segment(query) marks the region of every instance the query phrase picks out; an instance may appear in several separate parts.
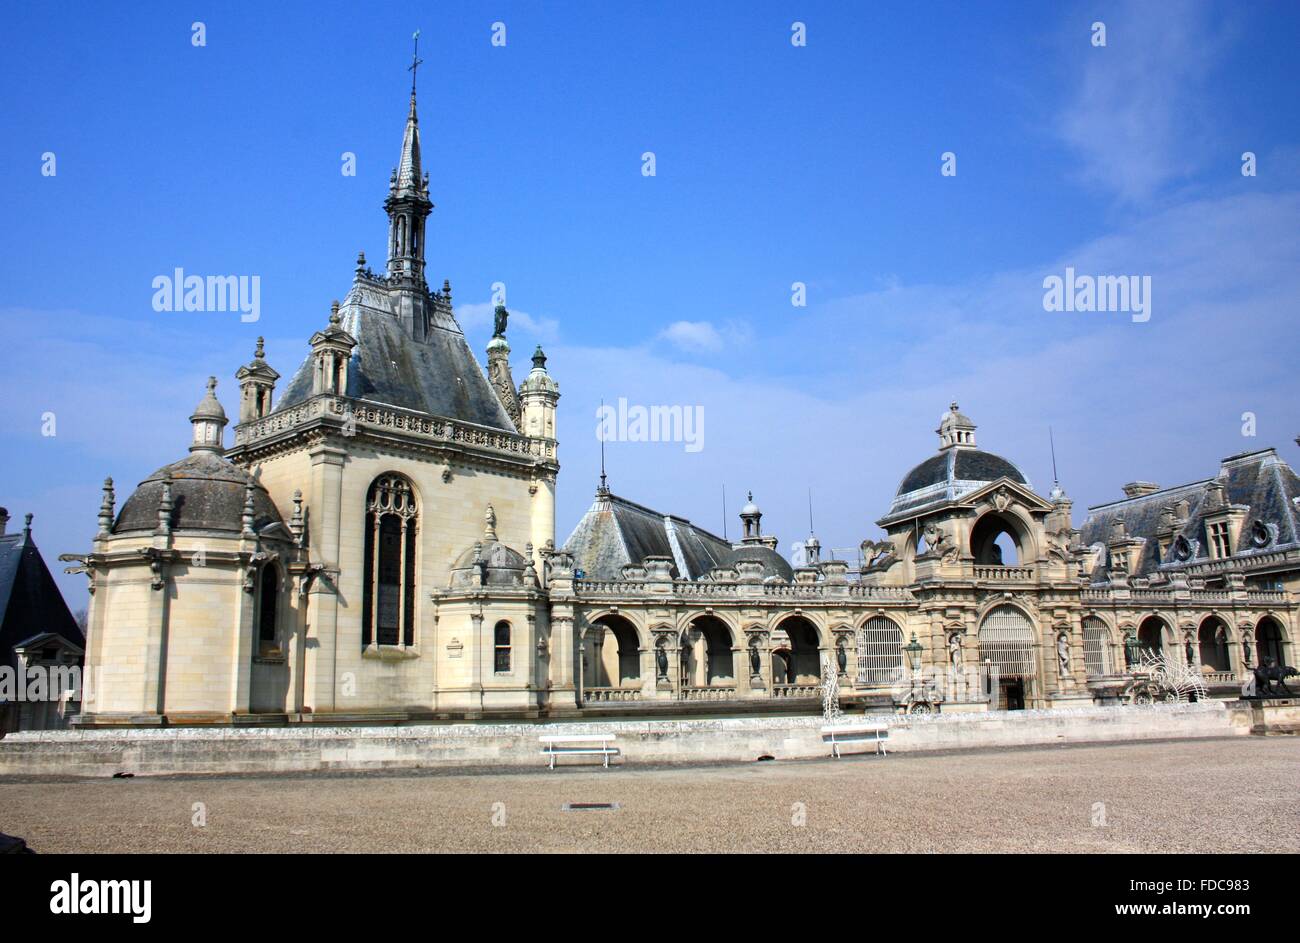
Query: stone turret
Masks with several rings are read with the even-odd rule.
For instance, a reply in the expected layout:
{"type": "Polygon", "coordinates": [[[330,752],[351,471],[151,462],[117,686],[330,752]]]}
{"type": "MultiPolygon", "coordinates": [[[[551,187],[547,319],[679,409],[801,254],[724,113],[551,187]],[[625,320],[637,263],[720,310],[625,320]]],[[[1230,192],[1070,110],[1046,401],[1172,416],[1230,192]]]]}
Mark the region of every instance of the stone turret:
{"type": "Polygon", "coordinates": [[[239,419],[241,423],[263,418],[272,411],[272,396],[275,384],[280,375],[264,360],[264,338],[258,336],[253,360],[248,364],[238,369],[236,376],[240,390],[240,410],[239,419]]]}

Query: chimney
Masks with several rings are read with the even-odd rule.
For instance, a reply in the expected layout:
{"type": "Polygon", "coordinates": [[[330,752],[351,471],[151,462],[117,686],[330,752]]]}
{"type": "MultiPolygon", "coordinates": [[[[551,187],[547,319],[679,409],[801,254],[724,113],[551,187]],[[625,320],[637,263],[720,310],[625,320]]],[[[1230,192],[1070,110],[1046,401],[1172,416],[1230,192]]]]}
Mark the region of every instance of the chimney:
{"type": "Polygon", "coordinates": [[[1122,489],[1127,498],[1134,498],[1144,496],[1160,490],[1160,486],[1156,483],[1144,481],[1134,481],[1123,486],[1122,489]]]}
{"type": "Polygon", "coordinates": [[[6,534],[9,517],[9,513],[6,508],[0,507],[0,537],[6,534]]]}

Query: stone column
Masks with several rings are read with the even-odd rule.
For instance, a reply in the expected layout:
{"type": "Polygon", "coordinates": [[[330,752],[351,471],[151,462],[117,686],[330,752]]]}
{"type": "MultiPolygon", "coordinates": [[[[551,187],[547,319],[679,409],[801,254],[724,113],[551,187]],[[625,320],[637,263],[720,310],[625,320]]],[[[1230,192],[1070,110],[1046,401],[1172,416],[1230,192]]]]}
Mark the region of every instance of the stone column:
{"type": "MultiPolygon", "coordinates": [[[[339,577],[342,476],[346,453],[339,448],[324,444],[313,448],[310,454],[312,464],[311,507],[314,512],[309,519],[312,549],[324,569],[311,584],[309,608],[312,623],[307,634],[304,656],[304,708],[317,712],[337,710],[340,684],[339,639],[339,598],[335,587],[339,577]]],[[[356,642],[359,651],[360,641],[357,637],[356,642]]]]}

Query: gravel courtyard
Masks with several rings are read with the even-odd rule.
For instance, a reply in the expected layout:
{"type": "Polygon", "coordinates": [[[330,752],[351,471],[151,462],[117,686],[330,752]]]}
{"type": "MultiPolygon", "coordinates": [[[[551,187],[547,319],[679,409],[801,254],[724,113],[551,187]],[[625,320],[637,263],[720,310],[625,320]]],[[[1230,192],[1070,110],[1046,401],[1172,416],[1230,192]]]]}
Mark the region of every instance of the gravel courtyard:
{"type": "Polygon", "coordinates": [[[1300,852],[1300,737],[1230,739],[906,755],[692,767],[576,767],[514,771],[433,771],[145,778],[106,780],[0,779],[0,831],[23,837],[37,852],[530,852],[639,851],[922,852],[1300,852]],[[564,811],[565,803],[608,803],[618,809],[564,811]],[[198,802],[207,824],[193,825],[198,802]]]}

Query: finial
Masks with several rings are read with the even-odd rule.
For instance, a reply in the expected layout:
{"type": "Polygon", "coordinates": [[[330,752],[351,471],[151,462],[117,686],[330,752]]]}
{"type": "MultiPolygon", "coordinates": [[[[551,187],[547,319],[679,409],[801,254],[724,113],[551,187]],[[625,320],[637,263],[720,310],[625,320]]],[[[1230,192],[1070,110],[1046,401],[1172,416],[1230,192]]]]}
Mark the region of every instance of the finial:
{"type": "Polygon", "coordinates": [[[103,486],[103,496],[98,517],[99,531],[99,536],[107,536],[111,531],[114,515],[115,495],[112,477],[106,477],[103,486]]]}
{"type": "Polygon", "coordinates": [[[751,490],[747,492],[747,501],[751,503],[752,503],[753,499],[752,490],[751,490]]]}
{"type": "Polygon", "coordinates": [[[293,511],[291,517],[290,530],[293,535],[297,544],[301,547],[304,530],[303,505],[302,491],[296,488],[292,495],[293,511]]]}
{"type": "Polygon", "coordinates": [[[950,403],[950,411],[955,413],[959,411],[958,403],[955,400],[950,403]]]}
{"type": "Polygon", "coordinates": [[[535,369],[545,369],[547,358],[540,344],[538,344],[532,357],[532,362],[535,369]]]}
{"type": "Polygon", "coordinates": [[[30,539],[33,519],[34,515],[30,511],[24,516],[23,540],[26,541],[30,539]]]}
{"type": "Polygon", "coordinates": [[[158,508],[158,533],[164,535],[171,534],[171,519],[173,508],[173,481],[170,471],[162,481],[162,492],[158,508]]]}
{"type": "Polygon", "coordinates": [[[494,541],[497,540],[496,525],[497,520],[495,511],[492,505],[488,503],[485,515],[485,528],[484,535],[486,540],[494,541]]]}
{"type": "Polygon", "coordinates": [[[251,476],[245,484],[245,496],[242,514],[242,534],[247,537],[255,536],[254,523],[254,480],[251,476]]]}
{"type": "Polygon", "coordinates": [[[264,359],[264,337],[260,336],[257,339],[255,351],[255,359],[264,359]]]}
{"type": "Polygon", "coordinates": [[[331,325],[337,326],[341,319],[339,312],[340,305],[339,301],[336,299],[332,301],[331,308],[331,314],[329,320],[331,325]]]}
{"type": "Polygon", "coordinates": [[[215,396],[215,390],[217,386],[217,378],[214,376],[209,376],[207,383],[207,387],[209,395],[215,396]]]}
{"type": "Polygon", "coordinates": [[[443,289],[443,293],[449,300],[451,296],[451,288],[450,283],[448,279],[444,279],[443,289]]]}
{"type": "Polygon", "coordinates": [[[362,272],[366,269],[366,260],[364,251],[359,251],[356,263],[357,271],[362,272]]]}

